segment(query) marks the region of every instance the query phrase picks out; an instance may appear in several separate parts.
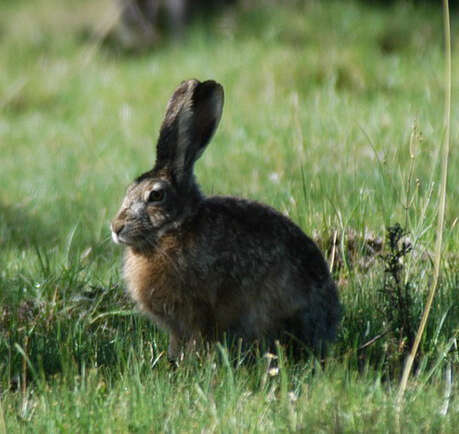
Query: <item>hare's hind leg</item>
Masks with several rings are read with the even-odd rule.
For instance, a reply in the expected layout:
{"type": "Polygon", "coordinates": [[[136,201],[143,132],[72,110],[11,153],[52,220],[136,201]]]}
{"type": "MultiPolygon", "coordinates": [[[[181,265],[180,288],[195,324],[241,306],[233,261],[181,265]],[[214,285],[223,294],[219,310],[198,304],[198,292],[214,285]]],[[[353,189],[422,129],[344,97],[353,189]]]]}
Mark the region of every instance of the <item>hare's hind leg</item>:
{"type": "Polygon", "coordinates": [[[281,335],[281,342],[286,343],[288,351],[293,353],[296,356],[303,356],[312,355],[321,358],[325,355],[326,349],[326,343],[329,339],[330,332],[327,326],[326,315],[321,314],[305,308],[299,311],[293,316],[284,321],[284,328],[281,335]]]}

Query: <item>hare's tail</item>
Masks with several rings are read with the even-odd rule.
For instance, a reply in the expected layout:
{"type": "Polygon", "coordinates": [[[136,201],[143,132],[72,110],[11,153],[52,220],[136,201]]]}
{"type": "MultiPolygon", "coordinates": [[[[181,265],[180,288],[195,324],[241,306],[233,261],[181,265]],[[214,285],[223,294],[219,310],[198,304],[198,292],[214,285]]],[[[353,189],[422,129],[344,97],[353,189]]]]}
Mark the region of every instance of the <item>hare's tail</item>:
{"type": "Polygon", "coordinates": [[[313,351],[316,355],[320,357],[324,355],[326,351],[327,343],[332,342],[336,337],[337,329],[342,313],[342,309],[337,297],[337,289],[333,281],[330,279],[323,291],[317,299],[311,300],[309,304],[295,313],[296,314],[286,320],[284,326],[285,333],[290,336],[295,348],[302,351],[313,351]]]}

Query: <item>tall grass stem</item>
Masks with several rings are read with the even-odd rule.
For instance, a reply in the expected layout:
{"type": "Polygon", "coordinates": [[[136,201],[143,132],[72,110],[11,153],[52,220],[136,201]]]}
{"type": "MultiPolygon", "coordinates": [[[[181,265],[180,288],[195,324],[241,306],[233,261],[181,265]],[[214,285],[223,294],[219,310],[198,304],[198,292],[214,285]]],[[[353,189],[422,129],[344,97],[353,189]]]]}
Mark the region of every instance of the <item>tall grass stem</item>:
{"type": "Polygon", "coordinates": [[[6,424],[3,409],[2,402],[0,398],[0,434],[6,434],[7,430],[6,429],[6,424]]]}
{"type": "Polygon", "coordinates": [[[446,200],[446,190],[450,136],[451,96],[451,39],[450,26],[449,5],[448,0],[443,0],[445,51],[445,82],[446,86],[445,93],[444,122],[444,133],[442,153],[441,177],[439,207],[434,257],[434,270],[433,279],[419,327],[410,353],[407,359],[404,369],[397,398],[397,408],[400,409],[407,385],[408,380],[417,351],[428,319],[438,282],[439,272],[441,259],[442,241],[445,214],[446,200]]]}

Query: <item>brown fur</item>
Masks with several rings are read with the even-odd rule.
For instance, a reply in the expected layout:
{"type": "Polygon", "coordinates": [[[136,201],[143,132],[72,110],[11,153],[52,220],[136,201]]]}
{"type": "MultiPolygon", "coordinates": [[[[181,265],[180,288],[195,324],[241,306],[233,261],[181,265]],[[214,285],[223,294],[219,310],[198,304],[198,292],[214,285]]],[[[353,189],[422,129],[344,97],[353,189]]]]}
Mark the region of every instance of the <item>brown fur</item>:
{"type": "Polygon", "coordinates": [[[163,237],[157,251],[150,255],[132,248],[126,248],[124,267],[124,274],[128,287],[129,292],[135,301],[139,303],[140,307],[146,312],[159,313],[163,310],[169,310],[161,306],[173,305],[177,302],[177,293],[181,288],[180,278],[177,273],[173,264],[168,257],[170,253],[174,254],[174,248],[178,247],[175,239],[171,237],[163,237]],[[175,287],[177,291],[171,291],[170,287],[175,287]]]}

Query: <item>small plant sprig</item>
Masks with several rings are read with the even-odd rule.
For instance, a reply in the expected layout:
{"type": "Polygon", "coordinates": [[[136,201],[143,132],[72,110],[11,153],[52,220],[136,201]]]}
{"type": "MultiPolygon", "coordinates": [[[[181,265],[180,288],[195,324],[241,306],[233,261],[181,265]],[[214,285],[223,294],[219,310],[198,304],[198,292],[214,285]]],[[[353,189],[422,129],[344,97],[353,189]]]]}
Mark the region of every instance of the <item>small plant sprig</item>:
{"type": "Polygon", "coordinates": [[[415,331],[413,316],[413,298],[411,294],[412,284],[410,279],[404,279],[403,276],[405,264],[404,258],[412,251],[412,246],[407,237],[407,232],[398,222],[394,225],[388,227],[386,233],[388,249],[388,253],[381,255],[385,265],[384,274],[385,272],[383,287],[382,291],[384,299],[383,310],[383,315],[387,319],[396,335],[399,344],[399,348],[402,352],[409,351],[414,341],[415,331]]]}

